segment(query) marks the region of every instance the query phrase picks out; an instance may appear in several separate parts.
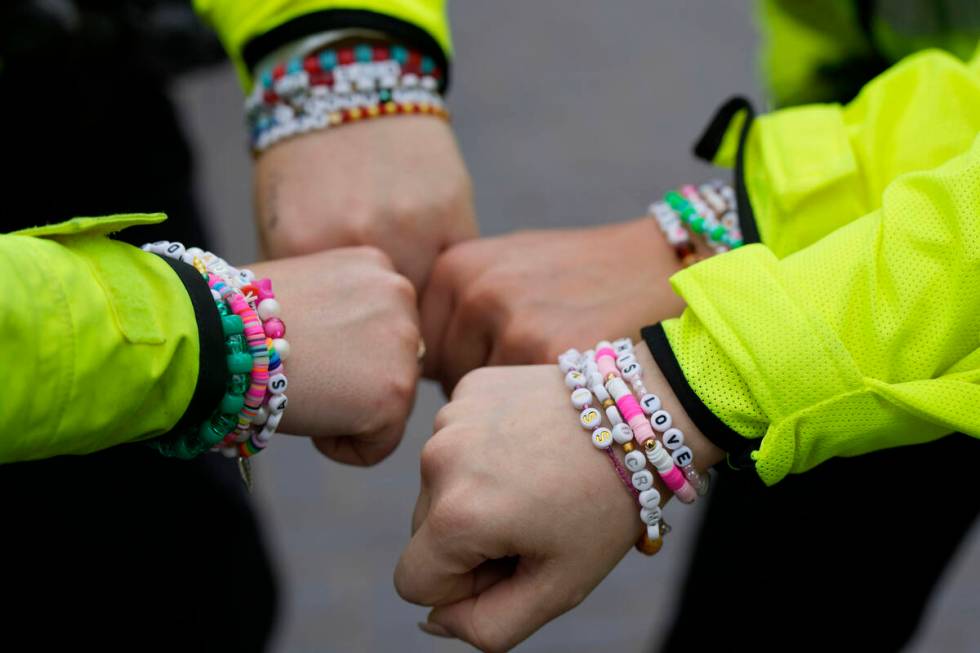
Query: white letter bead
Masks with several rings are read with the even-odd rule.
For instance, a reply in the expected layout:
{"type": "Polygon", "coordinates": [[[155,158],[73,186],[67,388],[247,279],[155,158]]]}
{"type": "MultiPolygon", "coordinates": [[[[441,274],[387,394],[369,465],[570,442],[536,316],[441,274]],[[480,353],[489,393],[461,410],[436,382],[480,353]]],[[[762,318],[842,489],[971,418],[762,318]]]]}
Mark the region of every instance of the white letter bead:
{"type": "Polygon", "coordinates": [[[634,450],[626,455],[624,462],[627,469],[632,472],[637,472],[644,469],[646,466],[646,458],[641,452],[634,450]]]}
{"type": "Polygon", "coordinates": [[[574,370],[567,373],[565,377],[565,382],[566,386],[573,390],[579,388],[585,387],[586,383],[586,376],[577,370],[574,370]]]}
{"type": "Polygon", "coordinates": [[[602,383],[600,378],[598,383],[589,386],[591,390],[600,404],[611,398],[605,387],[602,383]]]}
{"type": "Polygon", "coordinates": [[[631,441],[634,436],[633,432],[630,426],[624,422],[620,421],[619,423],[614,425],[612,429],[612,435],[617,444],[621,444],[621,445],[631,441]]]}
{"type": "Polygon", "coordinates": [[[580,414],[580,423],[582,427],[590,431],[601,424],[601,414],[594,406],[583,410],[580,414]]]}
{"type": "Polygon", "coordinates": [[[640,517],[643,522],[649,526],[658,524],[661,518],[662,512],[659,507],[653,508],[645,508],[645,507],[640,510],[640,517]]]}
{"type": "Polygon", "coordinates": [[[651,488],[640,493],[639,498],[640,504],[645,508],[659,508],[661,497],[660,493],[654,488],[651,488]]]}
{"type": "Polygon", "coordinates": [[[614,341],[612,344],[613,349],[618,353],[632,353],[633,349],[633,344],[630,338],[622,338],[614,341]]]}
{"type": "Polygon", "coordinates": [[[647,526],[647,537],[652,540],[660,539],[661,535],[660,530],[660,524],[659,522],[656,524],[647,526]]]}
{"type": "Polygon", "coordinates": [[[683,467],[693,461],[693,454],[689,447],[683,446],[673,452],[672,457],[677,466],[683,467]]]}
{"type": "Polygon", "coordinates": [[[290,353],[290,347],[288,341],[281,338],[273,339],[273,346],[282,361],[285,361],[288,357],[290,353]]]}
{"type": "Polygon", "coordinates": [[[616,360],[618,367],[622,368],[628,365],[636,362],[635,356],[631,353],[625,353],[619,355],[616,360]]]}
{"type": "Polygon", "coordinates": [[[282,394],[286,389],[288,384],[286,376],[280,372],[269,377],[268,386],[269,392],[273,394],[282,394]]]}
{"type": "Polygon", "coordinates": [[[684,436],[681,430],[674,428],[670,428],[663,433],[662,439],[665,447],[670,450],[675,450],[684,445],[684,436]]]}
{"type": "Polygon", "coordinates": [[[606,449],[612,445],[613,440],[611,431],[605,427],[599,427],[592,432],[592,443],[599,449],[606,449]]]}
{"type": "Polygon", "coordinates": [[[278,395],[273,395],[267,404],[269,413],[273,415],[281,414],[286,409],[288,401],[286,394],[280,394],[278,395]]]}
{"type": "Polygon", "coordinates": [[[169,258],[181,260],[185,252],[184,246],[178,242],[173,242],[165,247],[164,254],[169,258]]]}
{"type": "Polygon", "coordinates": [[[263,300],[258,304],[257,311],[260,319],[264,321],[280,315],[281,308],[279,303],[274,299],[268,298],[263,300]]]}
{"type": "Polygon", "coordinates": [[[586,388],[578,388],[571,393],[571,402],[575,408],[581,410],[589,407],[592,405],[593,399],[592,393],[586,388]]]}
{"type": "MultiPolygon", "coordinates": [[[[255,277],[254,273],[251,270],[242,268],[244,269],[239,270],[238,276],[239,280],[243,285],[251,283],[254,281],[255,277]]],[[[188,250],[189,253],[192,250],[188,250]]]]}
{"type": "Polygon", "coordinates": [[[615,427],[615,426],[624,422],[620,414],[618,409],[615,405],[611,405],[604,410],[609,420],[611,425],[615,427]]]}
{"type": "Polygon", "coordinates": [[[647,415],[651,415],[661,408],[661,401],[658,396],[651,394],[644,394],[639,402],[643,410],[647,415]]]}
{"type": "MultiPolygon", "coordinates": [[[[258,408],[255,412],[255,416],[251,423],[258,426],[265,424],[269,417],[269,410],[263,405],[258,408]]],[[[281,395],[279,396],[285,398],[285,395],[281,395]]]]}
{"type": "Polygon", "coordinates": [[[621,369],[622,376],[626,379],[632,381],[639,378],[642,374],[642,368],[639,364],[634,362],[627,365],[622,368],[621,369]]]}
{"type": "Polygon", "coordinates": [[[670,414],[664,410],[658,410],[651,415],[650,422],[654,429],[658,431],[663,432],[670,428],[672,424],[672,420],[670,414]]]}
{"type": "Polygon", "coordinates": [[[622,378],[617,377],[610,380],[606,385],[607,390],[614,400],[618,400],[628,394],[632,393],[622,378]]]}
{"type": "Polygon", "coordinates": [[[641,492],[650,488],[653,487],[653,476],[650,470],[644,469],[634,473],[632,476],[632,483],[634,487],[641,492]]]}

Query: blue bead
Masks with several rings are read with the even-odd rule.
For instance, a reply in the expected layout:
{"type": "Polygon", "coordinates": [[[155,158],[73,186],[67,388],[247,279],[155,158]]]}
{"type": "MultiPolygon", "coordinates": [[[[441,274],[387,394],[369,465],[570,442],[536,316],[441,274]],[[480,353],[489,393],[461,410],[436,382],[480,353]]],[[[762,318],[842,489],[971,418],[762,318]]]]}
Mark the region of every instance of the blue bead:
{"type": "Polygon", "coordinates": [[[264,88],[268,89],[272,87],[273,81],[272,77],[271,72],[267,71],[261,74],[261,82],[264,88]]]}
{"type": "Polygon", "coordinates": [[[303,68],[302,63],[299,59],[291,59],[287,65],[287,73],[296,73],[300,72],[303,68]]]}
{"type": "Polygon", "coordinates": [[[434,71],[435,67],[435,64],[432,58],[428,57],[423,57],[421,63],[421,72],[424,74],[428,74],[434,71]]]}
{"type": "Polygon", "coordinates": [[[359,45],[355,50],[355,56],[357,61],[362,62],[368,62],[372,61],[373,55],[373,51],[370,45],[359,45]]]}
{"type": "Polygon", "coordinates": [[[332,70],[338,64],[336,53],[332,50],[327,50],[320,55],[320,64],[324,71],[332,70]]]}
{"type": "Polygon", "coordinates": [[[407,63],[408,59],[408,52],[404,47],[396,46],[391,49],[391,55],[394,60],[403,65],[407,63]]]}

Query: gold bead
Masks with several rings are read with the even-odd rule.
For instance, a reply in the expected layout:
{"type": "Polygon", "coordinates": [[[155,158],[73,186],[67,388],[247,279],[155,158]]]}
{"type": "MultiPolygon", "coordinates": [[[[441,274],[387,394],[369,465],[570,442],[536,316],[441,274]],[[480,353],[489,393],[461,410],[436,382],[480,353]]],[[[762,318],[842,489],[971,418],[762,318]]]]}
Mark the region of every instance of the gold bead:
{"type": "Polygon", "coordinates": [[[649,556],[653,556],[661,550],[663,543],[663,538],[659,537],[655,539],[650,538],[644,533],[635,545],[638,551],[649,556]]]}
{"type": "Polygon", "coordinates": [[[631,442],[627,442],[622,445],[623,452],[627,453],[627,454],[631,452],[635,449],[635,445],[631,442]]]}
{"type": "Polygon", "coordinates": [[[611,372],[610,373],[606,375],[605,381],[608,382],[613,379],[618,378],[619,375],[615,373],[611,372]]]}
{"type": "Polygon", "coordinates": [[[614,400],[610,398],[610,399],[603,400],[602,405],[604,409],[611,407],[615,405],[615,401],[614,400]]]}
{"type": "Polygon", "coordinates": [[[657,443],[656,438],[650,438],[644,442],[643,446],[647,452],[651,452],[655,450],[657,443]]]}

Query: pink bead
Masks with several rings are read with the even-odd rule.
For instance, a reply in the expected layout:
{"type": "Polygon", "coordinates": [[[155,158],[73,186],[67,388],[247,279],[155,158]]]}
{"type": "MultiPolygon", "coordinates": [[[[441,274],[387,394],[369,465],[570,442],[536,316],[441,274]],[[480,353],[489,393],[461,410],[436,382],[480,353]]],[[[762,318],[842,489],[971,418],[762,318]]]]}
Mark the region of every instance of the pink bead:
{"type": "Polygon", "coordinates": [[[239,314],[246,312],[249,308],[248,304],[242,295],[234,295],[228,300],[229,305],[234,313],[239,314]]]}
{"type": "Polygon", "coordinates": [[[641,446],[648,440],[655,438],[654,432],[648,420],[644,419],[641,415],[629,423],[633,431],[635,441],[641,446]]]}
{"type": "Polygon", "coordinates": [[[275,296],[272,290],[272,284],[271,280],[267,278],[265,278],[252,281],[257,290],[257,297],[258,301],[269,298],[274,298],[275,296]]]}
{"type": "Polygon", "coordinates": [[[266,337],[267,336],[274,339],[284,337],[286,331],[284,324],[279,318],[271,318],[263,324],[266,337]]]}
{"type": "Polygon", "coordinates": [[[673,491],[680,499],[686,503],[690,503],[696,498],[696,494],[688,482],[687,482],[679,468],[673,466],[669,472],[660,474],[660,475],[667,487],[673,491]],[[686,496],[688,500],[684,500],[686,496]]]}
{"type": "Polygon", "coordinates": [[[611,347],[601,347],[596,351],[595,356],[597,362],[601,359],[607,357],[611,357],[615,362],[616,354],[615,350],[611,347]]]}
{"type": "Polygon", "coordinates": [[[695,198],[700,199],[697,190],[693,185],[688,184],[680,187],[681,194],[686,198],[690,199],[695,198]]]}
{"type": "Polygon", "coordinates": [[[681,488],[676,491],[675,495],[684,503],[688,504],[692,503],[696,500],[697,494],[692,485],[685,480],[681,488]]]}
{"type": "Polygon", "coordinates": [[[615,401],[623,418],[632,426],[633,418],[638,415],[642,417],[644,415],[640,406],[635,398],[632,394],[625,394],[615,401]]]}

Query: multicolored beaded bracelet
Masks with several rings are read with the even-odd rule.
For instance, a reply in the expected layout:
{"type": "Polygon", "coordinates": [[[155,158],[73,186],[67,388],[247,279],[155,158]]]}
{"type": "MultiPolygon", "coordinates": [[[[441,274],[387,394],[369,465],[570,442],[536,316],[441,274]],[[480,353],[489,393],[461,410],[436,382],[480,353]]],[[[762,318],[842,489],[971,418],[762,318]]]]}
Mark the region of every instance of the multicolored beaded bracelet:
{"type": "Polygon", "coordinates": [[[648,211],[656,220],[668,243],[673,248],[678,259],[685,268],[698,260],[693,238],[700,237],[708,248],[717,254],[739,247],[743,244],[736,208],[734,189],[718,180],[696,187],[689,184],[666,193],[663,199],[651,204],[648,211]]]}
{"type": "Polygon", "coordinates": [[[364,119],[410,113],[428,114],[448,118],[440,93],[443,75],[431,58],[400,46],[362,44],[351,48],[327,49],[302,59],[296,58],[263,73],[244,104],[253,150],[259,152],[288,137],[364,119]]]}

